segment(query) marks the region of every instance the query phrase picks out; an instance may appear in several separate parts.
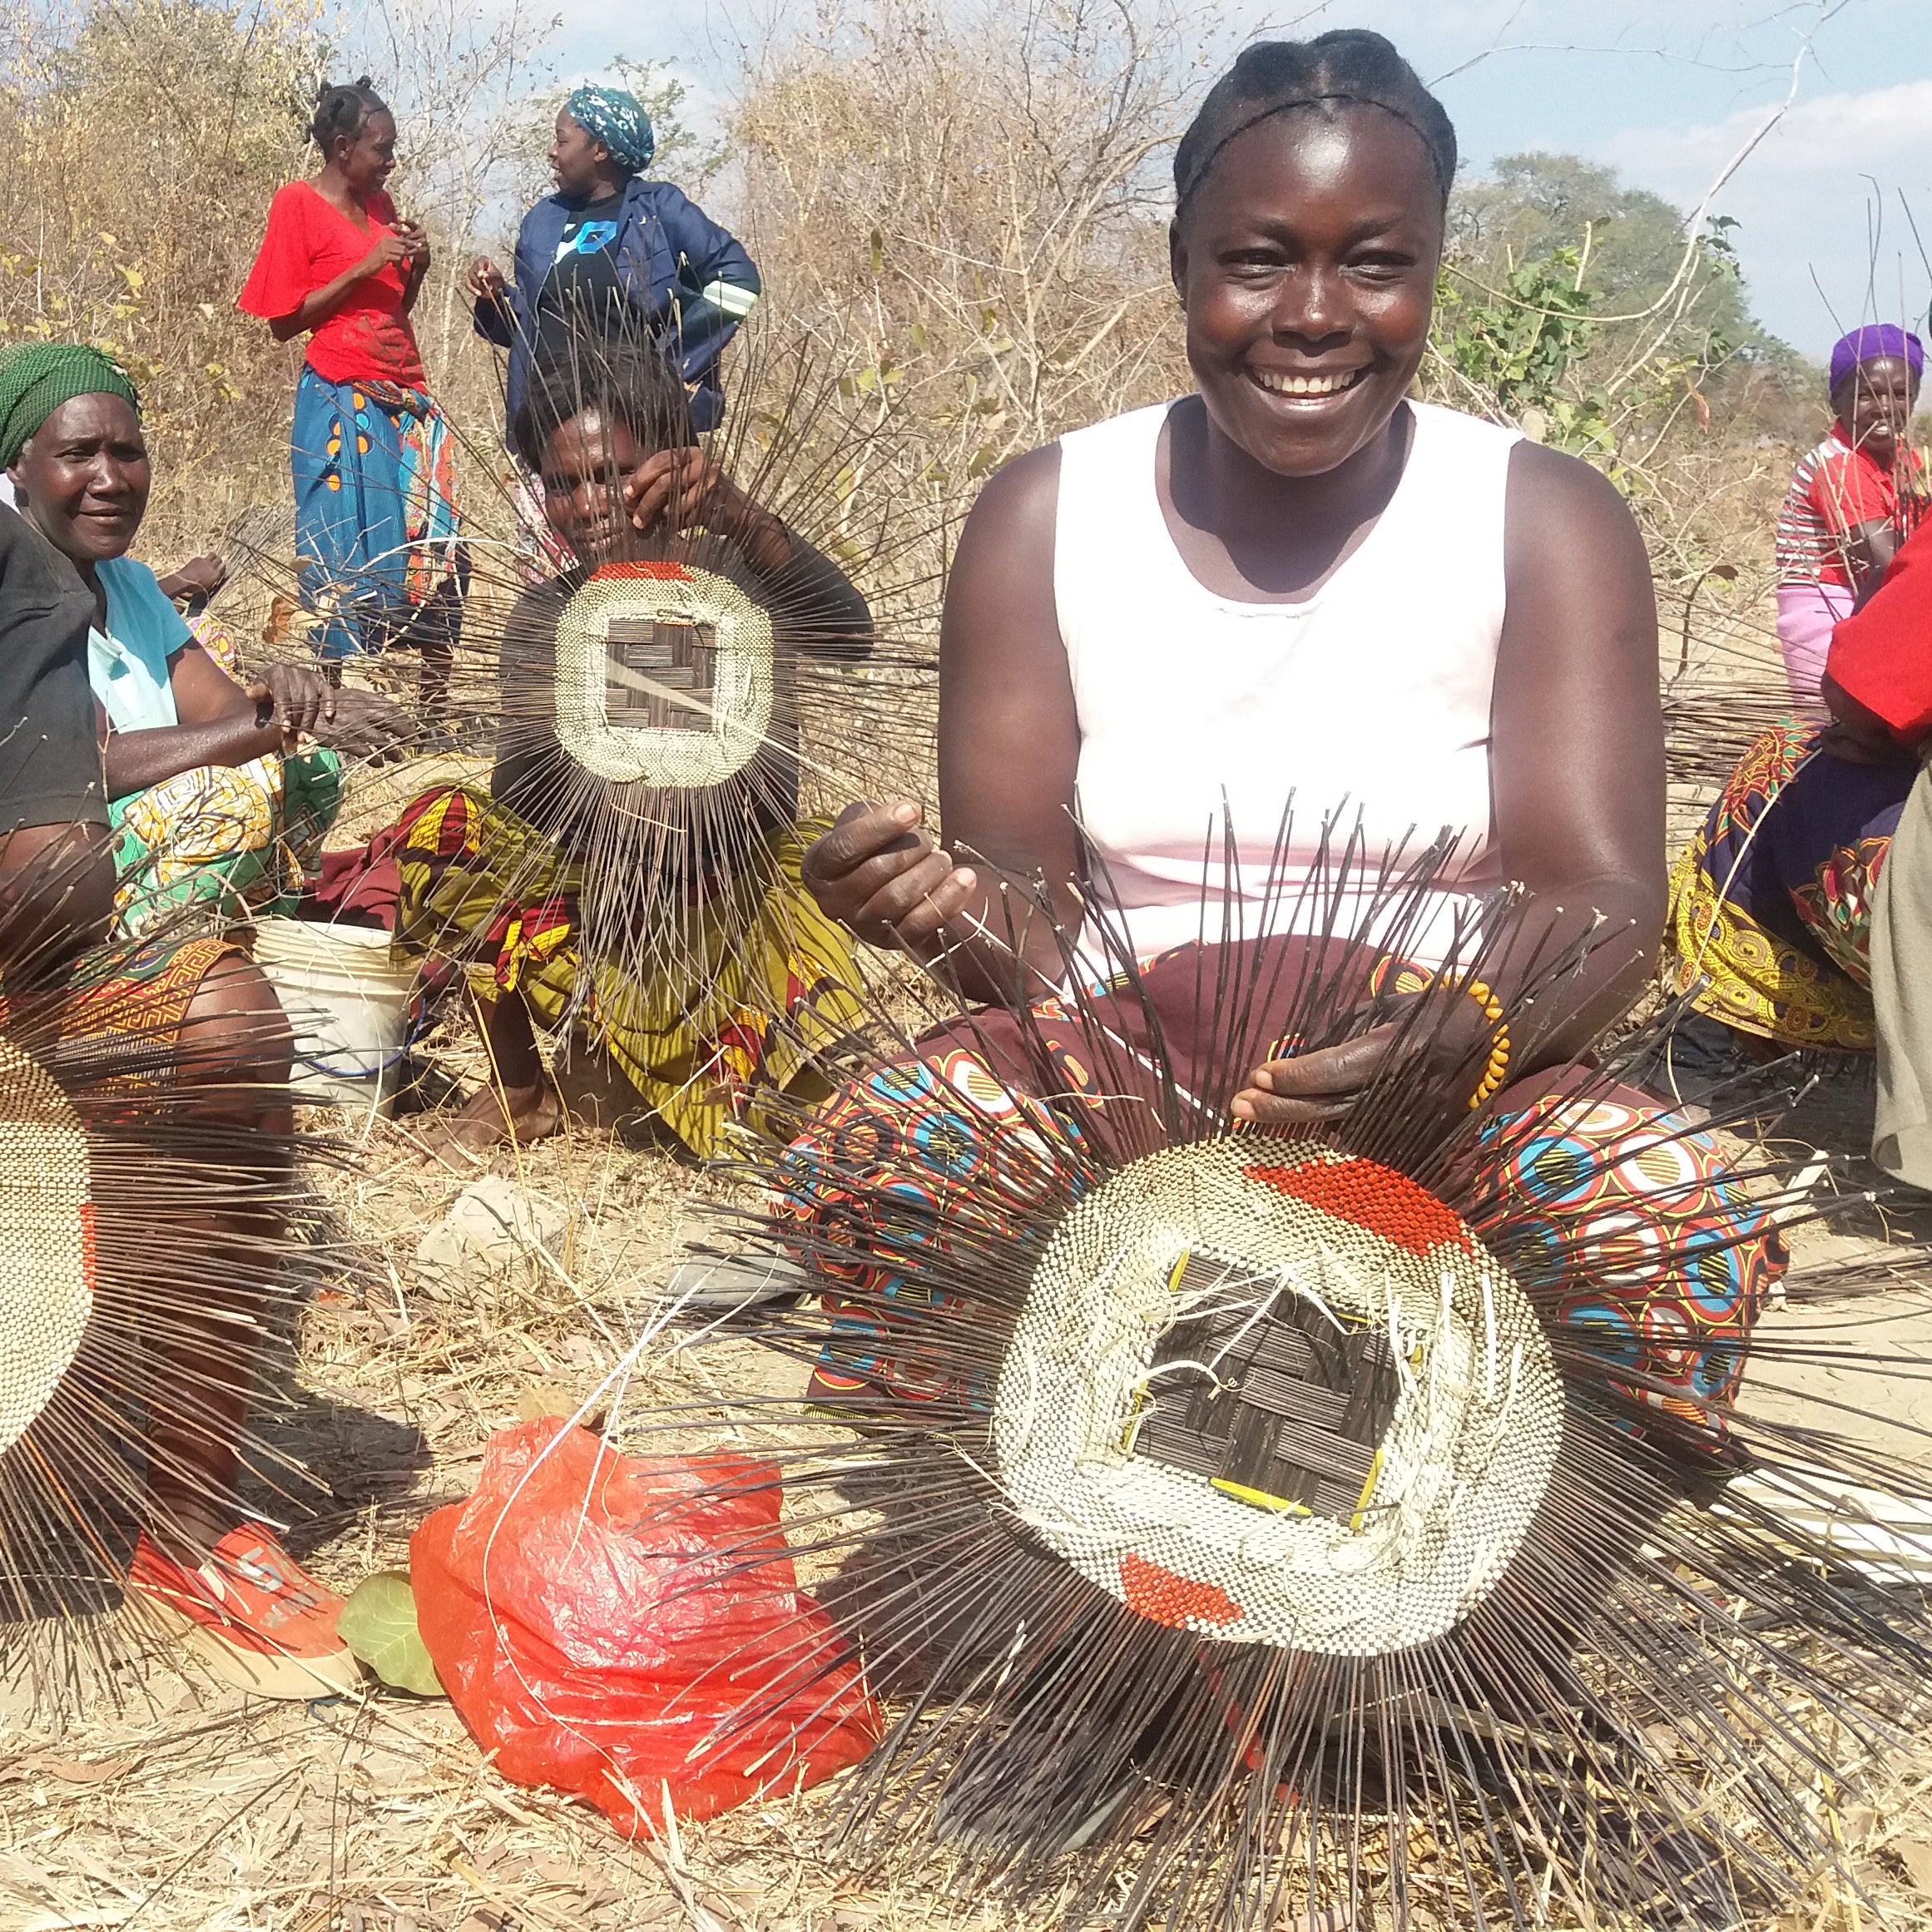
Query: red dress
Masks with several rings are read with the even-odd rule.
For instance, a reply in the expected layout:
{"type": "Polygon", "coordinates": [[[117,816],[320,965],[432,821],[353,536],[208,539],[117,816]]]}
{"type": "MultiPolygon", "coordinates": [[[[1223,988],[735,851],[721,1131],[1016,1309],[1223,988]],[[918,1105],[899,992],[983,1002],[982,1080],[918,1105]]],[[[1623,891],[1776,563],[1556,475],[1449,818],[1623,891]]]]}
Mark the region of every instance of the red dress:
{"type": "MultiPolygon", "coordinates": [[[[305,180],[289,183],[277,191],[271,203],[266,230],[237,305],[242,311],[273,322],[295,314],[307,296],[362,261],[382,235],[395,231],[396,211],[388,195],[378,191],[368,200],[369,228],[360,227],[305,180]]],[[[426,387],[425,371],[404,305],[406,285],[401,265],[391,264],[354,285],[342,304],[311,333],[307,349],[307,364],[329,383],[377,383],[419,391],[426,387]]]]}
{"type": "Polygon", "coordinates": [[[1932,733],[1932,522],[1920,527],[1898,550],[1880,586],[1862,609],[1836,626],[1827,663],[1828,672],[1845,692],[1883,721],[1901,741],[1914,744],[1932,733]]]}

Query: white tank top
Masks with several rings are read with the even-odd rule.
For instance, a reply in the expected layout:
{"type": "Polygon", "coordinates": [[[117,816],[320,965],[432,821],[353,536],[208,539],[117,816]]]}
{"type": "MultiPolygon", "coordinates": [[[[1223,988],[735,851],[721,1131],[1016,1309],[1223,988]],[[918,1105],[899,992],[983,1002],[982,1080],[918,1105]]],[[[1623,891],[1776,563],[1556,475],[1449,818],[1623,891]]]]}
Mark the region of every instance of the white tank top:
{"type": "Polygon", "coordinates": [[[1330,861],[1358,820],[1370,864],[1397,847],[1414,857],[1445,827],[1463,837],[1448,877],[1461,889],[1437,895],[1407,955],[1439,964],[1469,895],[1499,884],[1489,770],[1491,691],[1505,606],[1504,525],[1508,465],[1518,434],[1457,412],[1419,404],[1408,460],[1395,494],[1367,537],[1310,598],[1295,604],[1241,602],[1215,595],[1194,578],[1169,534],[1156,490],[1156,449],[1170,404],[1117,417],[1063,438],[1053,583],[1081,734],[1076,804],[1089,850],[1092,892],[1113,906],[1140,959],[1187,942],[1307,929],[1319,909],[1295,916],[1298,889],[1316,868],[1325,818],[1335,822],[1330,861]],[[1237,876],[1221,864],[1223,800],[1235,835],[1237,876]],[[1291,798],[1290,836],[1276,845],[1291,798]]]}

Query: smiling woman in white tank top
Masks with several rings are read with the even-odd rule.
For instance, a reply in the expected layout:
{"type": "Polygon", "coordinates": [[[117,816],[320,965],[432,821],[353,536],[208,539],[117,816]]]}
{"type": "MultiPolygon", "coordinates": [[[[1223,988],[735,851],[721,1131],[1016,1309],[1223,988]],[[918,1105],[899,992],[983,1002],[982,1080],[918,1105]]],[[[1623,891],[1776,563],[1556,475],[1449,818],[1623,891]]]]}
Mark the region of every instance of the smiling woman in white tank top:
{"type": "MultiPolygon", "coordinates": [[[[1597,934],[1586,966],[1538,1008],[1551,1022],[1518,1074],[1566,1061],[1646,982],[1666,899],[1654,608],[1642,545],[1617,493],[1588,466],[1472,417],[1409,400],[1426,345],[1455,144],[1447,119],[1385,41],[1358,32],[1244,54],[1178,150],[1172,256],[1196,394],[1077,431],[1016,461],[987,485],[963,533],[948,590],[942,642],[940,797],[949,851],[939,850],[910,803],[856,810],[808,856],[805,876],[824,906],[872,940],[928,954],[945,939],[969,988],[1003,1003],[1038,996],[1066,971],[1055,936],[1036,920],[1017,954],[985,939],[1003,879],[1047,883],[1058,923],[1099,956],[1087,907],[1107,904],[1137,957],[1294,928],[1296,889],[1351,834],[1370,864],[1398,850],[1414,859],[1445,830],[1459,842],[1405,957],[1440,960],[1475,898],[1506,882],[1523,888],[1484,930],[1508,934],[1517,959],[1597,934]]],[[[1330,1113],[1386,1061],[1390,1028],[1260,1069],[1234,1104],[1237,1117],[1284,1125],[1330,1113]]]]}
{"type": "MultiPolygon", "coordinates": [[[[1628,1637],[1628,1604],[1606,1581],[1653,1530],[1657,1513],[1633,1472],[1730,1403],[1782,1244],[1721,1147],[1628,1087],[1593,1081],[1573,1063],[1645,978],[1664,914],[1662,744],[1647,563],[1625,506],[1587,466],[1505,429],[1408,399],[1426,344],[1454,145],[1441,108],[1380,36],[1350,32],[1249,48],[1216,87],[1177,153],[1172,240],[1196,394],[1064,435],[988,483],[966,525],[949,583],[941,651],[940,796],[949,852],[919,831],[911,804],[853,807],[806,856],[805,881],[862,935],[945,962],[993,1006],[946,1023],[847,1084],[784,1152],[787,1238],[831,1314],[807,1398],[879,1434],[930,1441],[907,1541],[939,1516],[924,1471],[971,1469],[975,1496],[1081,1568],[1082,1586],[1122,1611],[1227,1641],[1201,1646],[1198,1689],[1156,1677],[1122,1623],[1051,1670],[1087,1603],[1043,1559],[1039,1596],[1002,1611],[988,1670],[1014,1670],[1033,1778],[1048,1728],[1077,1741],[973,1842],[1003,1857],[1098,1835],[1101,1861],[1167,1814],[1148,1860],[1104,1879],[1177,1922],[1268,1924],[1285,1897],[1252,1875],[1318,1842],[1305,1794],[1330,1763],[1375,1762],[1374,1808],[1398,1821],[1421,1816],[1423,1751],[1395,1796],[1394,1737],[1453,1734],[1494,1682],[1538,1765],[1588,1763],[1572,1646],[1628,1637]],[[1569,1482],[1541,1518],[1533,1585],[1483,1603],[1488,1622],[1451,1663],[1410,1644],[1392,1670],[1346,1650],[1236,1677],[1247,1600],[1224,1553],[1251,1553],[1272,1578],[1316,1567],[1289,1518],[1332,1513],[1339,1603],[1426,1517],[1348,1482],[1328,1504],[1256,1488],[1238,1458],[1321,1444],[1343,1406],[1325,1375],[1317,1407],[1253,1338],[1285,1304],[1322,1332],[1355,1333],[1320,1298],[1345,1277],[1386,1299],[1390,1357],[1415,1361],[1413,1305],[1386,1266],[1342,1239],[1344,1221],[1436,1256],[1438,1241],[1390,1190],[1407,1150],[1434,1174],[1458,1171],[1494,1218],[1536,1230],[1536,1309],[1566,1366],[1594,1354],[1661,1406],[1612,1428],[1581,1393],[1564,1414],[1644,1453],[1569,1482]],[[1332,850],[1354,840],[1370,870],[1460,835],[1451,863],[1417,869],[1422,930],[1315,924],[1334,905],[1332,850]],[[1260,1186],[1334,1201],[1317,1269],[1256,1259],[1260,1186]],[[1226,1451],[1185,1444],[1188,1459],[1138,1485],[1175,1425],[1170,1370],[1241,1360],[1215,1374],[1226,1451]],[[1144,1702],[1143,1734],[1115,1775],[1087,1762],[1097,1732],[1068,1715],[1144,1702]],[[1142,960],[1098,988],[1065,988],[1070,928],[1090,965],[1142,960]],[[1053,908],[1013,946],[1002,914],[1037,879],[1053,908]],[[1213,1554],[1172,1567],[1206,1499],[1213,1554]],[[1221,1191],[1211,1164],[1236,1148],[1251,1197],[1221,1191]],[[1071,1444],[1031,1489],[1022,1476],[1038,1443],[1071,1444]],[[1707,1297],[1702,1258],[1721,1253],[1735,1274],[1707,1297]],[[1483,954],[1452,944],[1459,915],[1479,922],[1483,954]],[[1448,985],[1419,990],[1404,968],[1441,964],[1448,985]],[[1274,1130],[1228,1145],[1229,1120],[1274,1130]],[[1310,1161],[1310,1128],[1343,1157],[1310,1161]]],[[[1575,1829],[1568,1786],[1511,1769],[1501,1801],[1538,1858],[1575,1829]]],[[[1485,1518],[1496,1483],[1390,1431],[1393,1454],[1467,1522],[1485,1518]]],[[[1327,1895],[1345,1902],[1365,1834],[1362,1795],[1340,1795],[1327,1895]]],[[[1487,1317],[1489,1387],[1508,1388],[1494,1439],[1533,1431],[1487,1317]]],[[[1484,1344],[1424,1382],[1476,1385],[1484,1344]]],[[[1642,1826],[1647,1855],[1678,1840],[1676,1820],[1642,1826]]],[[[1677,1871],[1720,1868],[1686,1833],[1677,1871]]],[[[1715,1894],[1702,1923],[1731,1925],[1736,1902],[1715,1894]]]]}

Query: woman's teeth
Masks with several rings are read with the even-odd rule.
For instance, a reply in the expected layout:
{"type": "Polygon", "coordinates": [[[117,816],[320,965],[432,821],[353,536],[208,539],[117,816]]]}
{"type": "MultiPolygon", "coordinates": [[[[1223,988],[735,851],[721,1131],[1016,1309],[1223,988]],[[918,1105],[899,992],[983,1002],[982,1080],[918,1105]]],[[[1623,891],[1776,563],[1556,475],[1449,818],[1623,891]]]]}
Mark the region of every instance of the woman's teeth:
{"type": "Polygon", "coordinates": [[[1272,393],[1298,397],[1317,397],[1335,394],[1353,386],[1365,372],[1357,369],[1345,371],[1309,376],[1290,375],[1256,369],[1252,373],[1258,384],[1272,393]]]}

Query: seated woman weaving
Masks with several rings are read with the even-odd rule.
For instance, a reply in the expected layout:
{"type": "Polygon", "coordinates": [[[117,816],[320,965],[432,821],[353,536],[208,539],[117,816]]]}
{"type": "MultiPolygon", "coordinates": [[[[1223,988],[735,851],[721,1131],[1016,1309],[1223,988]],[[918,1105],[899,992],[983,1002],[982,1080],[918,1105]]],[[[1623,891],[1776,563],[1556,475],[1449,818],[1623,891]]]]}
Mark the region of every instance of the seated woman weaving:
{"type": "MultiPolygon", "coordinates": [[[[358,1668],[334,1628],[341,1600],[305,1575],[237,1494],[239,1449],[260,1336],[265,1284],[273,1280],[290,1190],[290,1030],[273,991],[255,966],[220,938],[166,936],[108,945],[116,885],[87,671],[88,632],[97,607],[66,559],[11,508],[0,508],[0,1024],[12,1036],[75,1043],[73,1054],[52,1056],[57,1078],[95,1057],[126,1070],[75,1088],[72,1102],[88,1127],[148,1126],[146,1158],[105,1160],[92,1175],[97,1291],[146,1365],[117,1388],[102,1427],[142,1434],[147,1469],[128,1586],[225,1677],[259,1694],[306,1699],[348,1690],[358,1668]]],[[[10,1528],[5,1569],[11,1613],[22,1582],[10,1528]]],[[[118,1522],[86,1523],[101,1551],[116,1547],[118,1522]]]]}
{"type": "Polygon", "coordinates": [[[210,657],[146,566],[128,556],[147,508],[151,470],[134,388],[108,359],[85,345],[37,344],[0,349],[0,457],[21,515],[71,563],[94,602],[88,667],[102,738],[116,876],[116,909],[121,929],[133,934],[190,906],[219,919],[294,899],[339,803],[340,752],[374,750],[404,736],[408,721],[395,706],[366,692],[334,690],[309,666],[273,665],[245,687],[210,657]]]}
{"type": "Polygon", "coordinates": [[[515,419],[518,452],[542,483],[547,517],[582,563],[521,597],[504,630],[497,760],[489,789],[443,787],[413,802],[392,836],[403,882],[398,930],[407,944],[463,959],[481,1003],[493,1082],[463,1109],[449,1129],[455,1148],[473,1155],[507,1137],[529,1140],[558,1131],[563,1110],[535,1043],[536,1023],[606,1050],[628,1087],[696,1154],[712,1155],[763,1092],[790,1085],[812,1053],[850,1024],[848,941],[797,887],[800,858],[815,827],[798,825],[795,744],[783,701],[790,653],[858,658],[870,650],[871,617],[864,600],[835,566],[746,497],[695,444],[685,387],[660,356],[643,346],[598,358],[598,369],[540,371],[515,419]],[[682,666],[636,670],[620,661],[620,622],[588,645],[591,691],[572,685],[567,744],[560,654],[581,611],[628,578],[682,578],[694,525],[708,531],[707,572],[729,572],[743,598],[767,614],[776,652],[770,675],[779,693],[770,726],[748,763],[715,782],[701,771],[624,780],[585,762],[586,742],[634,726],[675,754],[673,724],[710,722],[699,628],[682,666]]]}
{"type": "MultiPolygon", "coordinates": [[[[1482,893],[1518,883],[1486,939],[1514,940],[1483,977],[1511,998],[1537,953],[1597,934],[1578,972],[1538,1000],[1537,1039],[1504,1048],[1475,983],[1424,1052],[1442,1069],[1475,1065],[1468,1104],[1516,1117],[1558,1106],[1563,1067],[1643,986],[1664,910],[1663,773],[1652,589],[1642,542],[1616,490],[1587,465],[1470,417],[1406,399],[1424,351],[1456,147],[1444,111],[1380,36],[1340,32],[1250,47],[1215,87],[1177,151],[1172,256],[1197,393],[1080,431],[1022,458],[988,483],[962,533],[947,592],[943,636],[939,790],[949,850],[939,850],[911,802],[857,806],[808,854],[805,877],[823,906],[872,942],[947,960],[971,993],[1010,1008],[1054,993],[1069,940],[1092,979],[1112,970],[1082,907],[1099,902],[1144,970],[1146,999],[1181,1068],[1212,1050],[1208,946],[1269,930],[1294,959],[1297,894],[1319,916],[1337,847],[1356,825],[1370,862],[1445,826],[1464,835],[1399,956],[1404,970],[1439,968],[1482,893]],[[1000,884],[1038,880],[1054,909],[1007,939],[1000,884]]],[[[830,1172],[852,1146],[927,1196],[980,1160],[919,1131],[934,1079],[975,1094],[993,1085],[962,1033],[899,1083],[885,1074],[839,1095],[798,1148],[796,1208],[820,1252],[845,1243],[869,1300],[841,1309],[814,1386],[840,1407],[919,1394],[894,1358],[890,1257],[866,1256],[830,1172]]],[[[1612,1206],[1712,1231],[1730,1279],[1698,1304],[1697,1345],[1659,1355],[1649,1380],[1681,1390],[1688,1415],[1731,1387],[1776,1242],[1737,1236],[1747,1210],[1712,1141],[1667,1127],[1646,1095],[1566,1112],[1558,1127],[1612,1206]],[[1707,1177],[1695,1211],[1613,1150],[1668,1136],[1707,1177]]],[[[1343,1114],[1395,1050],[1399,1028],[1380,1023],[1343,1043],[1255,1066],[1231,1104],[1235,1120],[1285,1129],[1343,1114]]],[[[1663,1277],[1595,1287],[1608,1320],[1642,1335],[1652,1299],[1690,1300],[1663,1277]]],[[[984,1014],[973,1035],[1001,1038],[999,1016],[984,1014]]]]}
{"type": "Polygon", "coordinates": [[[1923,526],[1903,544],[1869,602],[1832,631],[1821,690],[1834,722],[1810,729],[1782,724],[1763,734],[1744,755],[1672,873],[1670,935],[1673,978],[1697,1008],[1763,1052],[1802,1048],[1868,1052],[1875,1048],[1872,937],[1875,892],[1932,724],[1922,670],[1932,632],[1932,526],[1923,526]]]}

